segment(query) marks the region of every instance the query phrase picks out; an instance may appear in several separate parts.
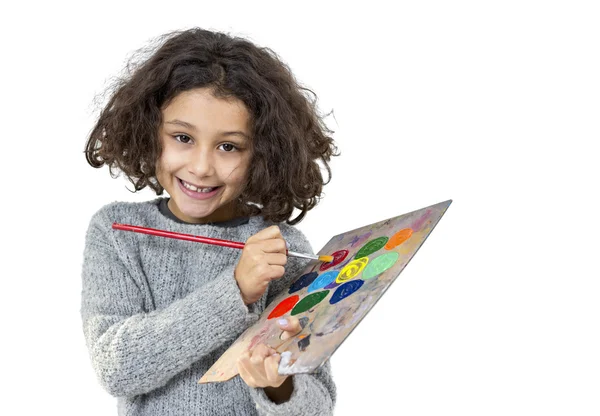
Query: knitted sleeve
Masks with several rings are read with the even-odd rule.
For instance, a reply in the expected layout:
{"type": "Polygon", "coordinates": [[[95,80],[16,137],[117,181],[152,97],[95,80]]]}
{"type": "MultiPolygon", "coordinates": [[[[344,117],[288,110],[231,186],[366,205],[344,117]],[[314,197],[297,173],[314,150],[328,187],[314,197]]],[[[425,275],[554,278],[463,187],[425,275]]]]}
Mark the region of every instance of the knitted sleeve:
{"type": "MultiPolygon", "coordinates": [[[[278,416],[282,415],[291,416],[322,416],[333,415],[336,398],[336,389],[331,372],[331,366],[329,360],[314,372],[307,374],[298,374],[291,376],[293,381],[293,393],[288,401],[280,404],[273,403],[266,395],[263,388],[250,388],[250,393],[255,402],[259,415],[264,416],[278,416]]],[[[268,290],[267,305],[294,281],[307,264],[305,260],[299,262],[290,258],[286,267],[286,273],[280,280],[272,282],[268,290]]],[[[286,238],[294,251],[313,254],[312,247],[304,235],[297,229],[290,227],[289,234],[286,238]]]]}
{"type": "Polygon", "coordinates": [[[238,337],[243,330],[258,320],[258,316],[248,311],[241,298],[233,273],[233,267],[226,268],[221,274],[207,284],[163,309],[144,313],[142,293],[125,266],[110,234],[111,223],[100,210],[92,219],[86,235],[82,276],[82,297],[81,310],[84,334],[94,369],[103,387],[113,396],[131,396],[146,393],[164,385],[174,376],[214,350],[238,337]]]}

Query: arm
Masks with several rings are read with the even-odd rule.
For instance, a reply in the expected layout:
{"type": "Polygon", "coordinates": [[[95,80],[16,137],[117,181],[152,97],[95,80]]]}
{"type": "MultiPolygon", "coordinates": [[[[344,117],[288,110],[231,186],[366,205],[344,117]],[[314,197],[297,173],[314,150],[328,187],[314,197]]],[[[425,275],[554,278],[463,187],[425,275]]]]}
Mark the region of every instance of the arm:
{"type": "Polygon", "coordinates": [[[82,300],[81,311],[85,338],[94,368],[103,387],[113,396],[131,396],[148,392],[164,385],[174,376],[188,367],[194,362],[235,338],[247,327],[259,318],[256,314],[249,313],[241,298],[233,273],[233,266],[226,268],[216,279],[163,309],[146,313],[143,306],[144,298],[138,286],[124,265],[109,235],[111,223],[97,215],[92,220],[86,236],[82,277],[82,300]]]}
{"type": "MultiPolygon", "coordinates": [[[[259,414],[263,416],[274,415],[306,416],[311,415],[332,415],[336,399],[336,388],[332,378],[329,360],[313,373],[307,374],[298,374],[291,376],[278,388],[250,388],[250,392],[256,404],[259,414]]],[[[288,288],[292,281],[296,279],[309,262],[302,259],[294,259],[290,258],[286,267],[286,273],[281,279],[272,282],[268,290],[267,305],[284,290],[288,288]]],[[[312,254],[313,250],[306,238],[299,230],[290,227],[290,229],[285,237],[295,251],[312,254]]]]}
{"type": "MultiPolygon", "coordinates": [[[[313,373],[305,374],[297,374],[289,377],[280,387],[292,390],[291,395],[287,401],[279,403],[280,398],[278,393],[268,392],[277,400],[273,401],[267,394],[266,389],[260,388],[251,388],[251,394],[257,406],[258,413],[262,416],[273,416],[277,415],[296,416],[318,416],[333,415],[333,412],[336,400],[336,387],[332,379],[330,362],[329,360],[313,373]],[[287,387],[284,387],[287,383],[291,385],[287,387]]],[[[289,394],[289,390],[281,394],[284,395],[289,394]]]]}

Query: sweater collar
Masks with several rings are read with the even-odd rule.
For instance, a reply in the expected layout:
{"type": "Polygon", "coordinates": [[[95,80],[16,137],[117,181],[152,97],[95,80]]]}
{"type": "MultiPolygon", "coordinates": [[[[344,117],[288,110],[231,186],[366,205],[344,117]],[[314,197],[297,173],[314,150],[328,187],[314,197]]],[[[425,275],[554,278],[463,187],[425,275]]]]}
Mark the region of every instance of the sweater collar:
{"type": "MultiPolygon", "coordinates": [[[[158,207],[159,211],[165,216],[170,219],[178,223],[191,225],[192,223],[186,222],[180,219],[173,214],[169,208],[168,205],[169,198],[162,198],[159,202],[158,207]]],[[[249,223],[249,217],[240,217],[225,221],[207,223],[204,225],[210,225],[222,227],[233,227],[249,223]]]]}

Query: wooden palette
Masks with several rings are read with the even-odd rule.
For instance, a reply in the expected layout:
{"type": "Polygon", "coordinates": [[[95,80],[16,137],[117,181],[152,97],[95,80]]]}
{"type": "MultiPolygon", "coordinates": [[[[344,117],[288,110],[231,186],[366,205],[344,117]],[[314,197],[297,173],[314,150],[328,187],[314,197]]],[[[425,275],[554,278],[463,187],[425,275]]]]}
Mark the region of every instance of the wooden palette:
{"type": "Polygon", "coordinates": [[[253,348],[261,342],[282,353],[278,374],[287,375],[313,372],[326,362],[385,292],[412,258],[440,220],[452,201],[443,202],[334,236],[317,254],[322,255],[334,255],[334,261],[330,263],[311,262],[293,283],[268,305],[257,323],[247,329],[200,379],[199,383],[226,381],[238,374],[236,362],[240,354],[253,348]],[[277,325],[277,319],[292,316],[299,318],[303,328],[301,332],[286,340],[281,339],[282,332],[277,325]]]}

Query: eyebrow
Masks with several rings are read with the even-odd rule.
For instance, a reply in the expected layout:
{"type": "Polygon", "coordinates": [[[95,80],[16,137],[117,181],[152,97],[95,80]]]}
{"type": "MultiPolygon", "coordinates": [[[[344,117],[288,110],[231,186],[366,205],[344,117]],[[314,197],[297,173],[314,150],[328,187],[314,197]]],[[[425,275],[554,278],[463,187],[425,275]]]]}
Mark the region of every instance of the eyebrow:
{"type": "MultiPolygon", "coordinates": [[[[176,119],[170,121],[168,121],[164,124],[172,124],[181,126],[191,130],[195,132],[197,131],[196,127],[194,125],[184,121],[176,119]]],[[[243,137],[247,139],[249,139],[249,137],[244,132],[240,131],[223,131],[225,132],[221,132],[221,135],[227,136],[234,135],[238,135],[243,137]]]]}

